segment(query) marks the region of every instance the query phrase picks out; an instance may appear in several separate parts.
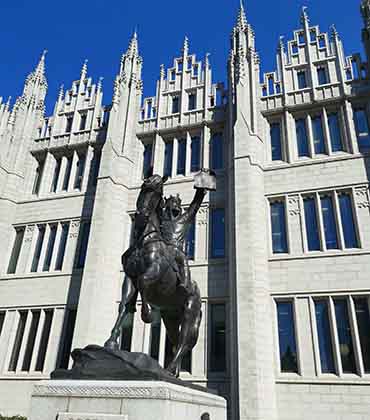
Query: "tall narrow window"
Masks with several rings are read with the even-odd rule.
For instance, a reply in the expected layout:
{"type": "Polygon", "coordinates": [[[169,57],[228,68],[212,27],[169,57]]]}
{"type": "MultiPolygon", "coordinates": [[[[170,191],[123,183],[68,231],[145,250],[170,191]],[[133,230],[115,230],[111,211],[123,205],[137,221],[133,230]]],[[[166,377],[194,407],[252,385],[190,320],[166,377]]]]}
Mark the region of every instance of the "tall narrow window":
{"type": "Polygon", "coordinates": [[[298,41],[300,45],[304,45],[305,43],[305,36],[303,32],[300,32],[298,35],[298,41]]]}
{"type": "Polygon", "coordinates": [[[126,351],[131,351],[132,338],[133,330],[134,319],[134,315],[133,313],[129,313],[126,317],[122,325],[122,331],[121,336],[120,349],[126,351]]]}
{"type": "Polygon", "coordinates": [[[194,260],[195,252],[195,221],[193,221],[193,222],[190,226],[186,239],[185,246],[185,252],[188,258],[192,260],[194,260]]]}
{"type": "Polygon", "coordinates": [[[143,160],[143,177],[146,178],[148,177],[152,166],[152,156],[153,146],[150,142],[150,144],[146,144],[144,145],[143,160]]]}
{"type": "Polygon", "coordinates": [[[188,107],[189,110],[195,110],[197,105],[196,104],[196,95],[192,93],[193,94],[189,94],[188,99],[189,102],[188,103],[189,106],[188,107]]]}
{"type": "Polygon", "coordinates": [[[325,36],[321,36],[320,38],[319,36],[319,48],[322,49],[326,47],[326,43],[325,36]]]}
{"type": "Polygon", "coordinates": [[[154,359],[158,361],[159,359],[160,342],[161,324],[161,318],[159,310],[155,310],[152,312],[153,316],[153,323],[151,324],[150,337],[150,356],[154,359]]]}
{"type": "Polygon", "coordinates": [[[41,311],[39,310],[38,310],[30,312],[32,313],[32,317],[30,329],[29,333],[25,352],[22,367],[22,371],[29,371],[30,369],[31,362],[34,349],[37,331],[39,323],[40,315],[41,311]]]}
{"type": "Polygon", "coordinates": [[[19,319],[17,329],[13,346],[12,352],[8,369],[10,371],[16,371],[17,366],[21,347],[25,329],[27,318],[27,311],[20,311],[19,314],[19,319]]]}
{"type": "Polygon", "coordinates": [[[81,225],[80,231],[79,246],[76,263],[76,268],[82,268],[84,267],[87,251],[89,238],[90,230],[90,222],[83,222],[81,225]]]}
{"type": "Polygon", "coordinates": [[[341,357],[343,373],[356,373],[356,368],[354,352],[353,343],[349,319],[347,301],[343,299],[335,299],[334,302],[335,311],[338,337],[340,354],[341,357]]]}
{"type": "Polygon", "coordinates": [[[65,319],[64,332],[64,338],[61,344],[61,349],[59,362],[58,367],[64,369],[68,369],[69,360],[72,346],[72,342],[74,333],[75,324],[77,312],[74,308],[70,310],[66,311],[65,319]]]}
{"type": "Polygon", "coordinates": [[[317,70],[318,84],[320,85],[324,85],[328,83],[327,71],[326,70],[324,67],[319,67],[317,70]]]}
{"type": "Polygon", "coordinates": [[[314,149],[316,154],[324,154],[326,153],[325,146],[324,134],[323,129],[321,116],[317,116],[312,119],[312,127],[313,135],[314,149]]]}
{"type": "Polygon", "coordinates": [[[279,339],[280,361],[280,366],[281,372],[287,372],[298,373],[298,367],[296,343],[295,330],[295,325],[293,309],[293,302],[277,302],[278,327],[279,339]]]}
{"type": "Polygon", "coordinates": [[[82,113],[80,117],[80,123],[79,130],[82,131],[86,129],[87,118],[87,114],[86,113],[82,113]]]}
{"type": "Polygon", "coordinates": [[[315,306],[316,322],[320,354],[321,370],[322,373],[336,373],[335,369],[333,353],[333,348],[331,336],[330,320],[328,310],[328,302],[324,300],[320,300],[315,302],[315,306]]]}
{"type": "Polygon", "coordinates": [[[307,88],[307,79],[306,72],[304,71],[298,71],[297,74],[298,83],[298,87],[299,89],[303,89],[307,88]]]}
{"type": "Polygon", "coordinates": [[[38,235],[37,240],[31,267],[31,272],[37,272],[39,264],[41,253],[42,248],[45,234],[45,225],[39,225],[38,228],[38,235]]]}
{"type": "Polygon", "coordinates": [[[297,45],[297,43],[293,43],[291,47],[292,49],[292,54],[295,55],[299,53],[298,43],[297,45]]]}
{"type": "Polygon", "coordinates": [[[210,304],[210,350],[209,354],[210,356],[210,360],[209,367],[210,371],[221,372],[226,372],[226,311],[225,304],[222,303],[218,304],[210,304]]]}
{"type": "Polygon", "coordinates": [[[164,168],[163,172],[165,177],[171,177],[172,173],[173,153],[173,141],[169,141],[165,143],[165,149],[164,164],[164,168]]]}
{"type": "Polygon", "coordinates": [[[276,202],[278,201],[270,203],[271,219],[272,244],[273,253],[277,254],[280,253],[288,253],[287,239],[286,226],[285,207],[284,202],[276,202]]]}
{"type": "Polygon", "coordinates": [[[317,30],[314,29],[310,30],[310,40],[311,42],[315,42],[316,40],[316,31],[317,30]]]}
{"type": "Polygon", "coordinates": [[[334,249],[338,249],[338,240],[337,235],[336,222],[334,210],[332,196],[321,196],[321,203],[323,220],[325,236],[326,246],[327,250],[334,249]]]}
{"type": "Polygon", "coordinates": [[[201,149],[200,138],[199,136],[195,136],[191,138],[191,172],[196,172],[200,170],[200,153],[201,149]]]}
{"type": "Polygon", "coordinates": [[[307,246],[309,251],[317,251],[321,249],[317,217],[316,204],[314,197],[304,197],[304,210],[306,230],[307,240],[307,246]]]}
{"type": "Polygon", "coordinates": [[[51,225],[50,228],[49,235],[45,257],[43,268],[43,271],[49,271],[52,257],[54,249],[55,242],[57,229],[57,225],[51,225]]]}
{"type": "Polygon", "coordinates": [[[199,71],[199,67],[196,63],[193,67],[193,76],[198,77],[199,71]]]}
{"type": "Polygon", "coordinates": [[[179,98],[178,96],[174,96],[172,99],[172,114],[179,113],[179,98]]]}
{"type": "Polygon", "coordinates": [[[356,316],[359,334],[361,347],[362,357],[364,368],[365,373],[370,373],[370,326],[369,303],[368,298],[354,298],[356,316]]]}
{"type": "Polygon", "coordinates": [[[180,175],[185,175],[186,165],[186,149],[187,143],[186,139],[180,139],[178,142],[178,150],[177,169],[177,174],[180,175]]]}
{"type": "Polygon", "coordinates": [[[7,271],[8,274],[14,274],[16,271],[19,258],[24,236],[25,229],[26,228],[22,227],[21,228],[17,228],[15,229],[16,233],[12,250],[7,271]]]}
{"type": "Polygon", "coordinates": [[[305,119],[299,119],[297,120],[296,121],[296,134],[297,138],[298,156],[301,157],[308,157],[309,155],[308,140],[306,123],[305,119]]]}
{"type": "Polygon", "coordinates": [[[37,166],[33,185],[32,194],[38,195],[40,190],[41,183],[43,175],[45,163],[45,158],[40,158],[42,159],[38,160],[38,166],[37,166]]]}
{"type": "Polygon", "coordinates": [[[348,248],[358,248],[358,243],[353,212],[352,203],[351,197],[349,193],[340,193],[338,197],[340,210],[341,220],[342,224],[345,247],[348,248]]]}
{"type": "Polygon", "coordinates": [[[328,114],[328,121],[330,137],[331,148],[333,152],[336,152],[344,150],[343,149],[342,137],[341,132],[338,113],[328,114]]]}
{"type": "Polygon", "coordinates": [[[41,372],[44,370],[44,367],[49,340],[50,334],[53,318],[53,310],[45,310],[45,316],[43,328],[40,341],[39,350],[37,358],[35,370],[41,372]]]}
{"type": "Polygon", "coordinates": [[[74,183],[74,189],[78,189],[81,190],[83,179],[86,161],[86,152],[83,152],[78,155],[77,168],[74,183]]]}
{"type": "Polygon", "coordinates": [[[269,95],[274,95],[275,91],[274,93],[274,79],[273,77],[269,77],[268,80],[268,91],[269,95]]]}
{"type": "Polygon", "coordinates": [[[54,171],[51,188],[51,192],[56,192],[59,178],[61,167],[61,158],[55,158],[55,164],[54,171]]]}
{"type": "Polygon", "coordinates": [[[352,59],[351,61],[351,65],[353,77],[354,80],[359,79],[360,74],[357,62],[355,59],[352,59]]]}
{"type": "Polygon", "coordinates": [[[216,208],[211,210],[211,257],[214,258],[225,258],[225,210],[221,208],[216,208]]]}
{"type": "Polygon", "coordinates": [[[72,129],[73,118],[74,117],[71,116],[67,117],[66,123],[66,127],[65,131],[66,133],[70,133],[72,129]]]}
{"type": "Polygon", "coordinates": [[[62,186],[63,191],[67,191],[68,189],[69,183],[72,167],[73,160],[73,156],[69,156],[67,160],[67,162],[64,176],[63,183],[63,188],[62,186]]]}
{"type": "Polygon", "coordinates": [[[5,313],[5,311],[1,311],[0,314],[0,338],[2,333],[2,332],[5,320],[6,311],[5,313]]]}
{"type": "Polygon", "coordinates": [[[278,123],[272,123],[270,126],[271,149],[271,157],[273,161],[282,160],[282,154],[281,133],[281,124],[277,122],[278,123]]]}
{"type": "Polygon", "coordinates": [[[55,265],[55,270],[62,270],[65,253],[67,240],[68,238],[69,227],[69,223],[68,222],[62,224],[62,228],[59,245],[58,252],[55,265]]]}
{"type": "Polygon", "coordinates": [[[152,101],[148,101],[147,104],[147,117],[148,119],[152,118],[152,112],[153,110],[152,101]]]}
{"type": "Polygon", "coordinates": [[[224,165],[223,162],[223,137],[222,133],[216,133],[212,135],[211,142],[211,165],[213,170],[217,170],[222,169],[224,165]]]}
{"type": "Polygon", "coordinates": [[[354,111],[355,126],[357,134],[358,144],[360,152],[366,152],[370,150],[370,136],[369,123],[367,115],[365,109],[358,109],[354,111]]]}

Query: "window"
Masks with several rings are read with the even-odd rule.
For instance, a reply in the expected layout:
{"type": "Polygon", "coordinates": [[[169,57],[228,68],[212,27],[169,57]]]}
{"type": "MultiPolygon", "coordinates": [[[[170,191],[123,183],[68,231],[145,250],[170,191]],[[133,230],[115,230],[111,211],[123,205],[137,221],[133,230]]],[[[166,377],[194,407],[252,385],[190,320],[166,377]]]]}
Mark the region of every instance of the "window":
{"type": "Polygon", "coordinates": [[[358,329],[360,339],[360,343],[362,355],[363,364],[365,373],[370,373],[370,325],[369,302],[367,298],[358,297],[360,298],[354,298],[355,310],[358,329]]]}
{"type": "Polygon", "coordinates": [[[81,131],[86,129],[87,118],[87,114],[86,113],[82,113],[80,116],[80,123],[79,130],[81,131]]]}
{"type": "Polygon", "coordinates": [[[50,334],[53,318],[53,310],[45,310],[45,316],[43,328],[40,341],[39,350],[37,358],[35,370],[41,372],[44,370],[44,366],[50,334]]]}
{"type": "Polygon", "coordinates": [[[17,367],[20,351],[24,333],[27,319],[27,311],[20,311],[19,313],[19,317],[17,329],[14,342],[10,360],[8,369],[9,371],[13,371],[15,372],[17,367]]]}
{"type": "Polygon", "coordinates": [[[316,203],[314,197],[305,197],[303,201],[304,205],[304,209],[305,223],[307,239],[307,246],[309,251],[318,251],[321,249],[319,231],[318,227],[317,216],[316,203]]]}
{"type": "Polygon", "coordinates": [[[6,311],[5,313],[5,311],[1,311],[0,314],[0,338],[2,333],[2,332],[5,320],[6,311]]]}
{"type": "Polygon", "coordinates": [[[160,342],[161,328],[161,318],[160,311],[158,310],[153,310],[152,313],[153,317],[153,321],[151,325],[150,340],[150,356],[154,359],[158,361],[159,359],[160,342]]]}
{"type": "Polygon", "coordinates": [[[175,96],[172,99],[172,114],[179,113],[179,97],[175,96]]]}
{"type": "Polygon", "coordinates": [[[38,228],[38,235],[37,240],[31,267],[31,272],[37,272],[41,254],[45,233],[45,225],[39,225],[38,228]]]}
{"type": "Polygon", "coordinates": [[[311,42],[315,42],[316,40],[316,31],[315,29],[311,29],[310,32],[310,40],[311,42]]]}
{"type": "Polygon", "coordinates": [[[344,238],[345,248],[358,248],[358,243],[353,212],[352,204],[352,200],[350,194],[346,193],[339,193],[338,197],[343,234],[344,238]]]}
{"type": "Polygon", "coordinates": [[[226,372],[226,308],[224,303],[220,303],[218,304],[211,304],[210,307],[210,352],[209,350],[210,360],[209,367],[210,371],[219,372],[226,372]]]}
{"type": "Polygon", "coordinates": [[[124,320],[122,326],[122,331],[120,345],[120,349],[126,351],[131,351],[132,338],[133,330],[134,319],[134,315],[133,313],[129,313],[124,320]]]}
{"type": "Polygon", "coordinates": [[[143,159],[143,177],[146,178],[148,177],[152,167],[152,158],[153,146],[150,142],[150,144],[145,144],[144,146],[143,159]]]}
{"type": "Polygon", "coordinates": [[[183,70],[183,63],[182,61],[178,61],[177,64],[177,70],[180,74],[183,70]]]}
{"type": "Polygon", "coordinates": [[[281,84],[279,83],[278,82],[275,86],[275,93],[277,94],[281,94],[281,84]]]}
{"type": "Polygon", "coordinates": [[[356,366],[354,354],[353,344],[348,311],[347,300],[343,299],[334,299],[334,304],[338,338],[340,355],[341,359],[343,373],[356,373],[356,366]]]}
{"type": "Polygon", "coordinates": [[[172,173],[173,153],[173,141],[167,141],[169,142],[165,142],[164,164],[164,168],[163,173],[165,177],[171,177],[172,173]]]}
{"type": "Polygon", "coordinates": [[[59,245],[56,262],[55,265],[55,270],[62,270],[65,253],[67,240],[68,238],[69,227],[69,223],[68,222],[61,224],[61,230],[62,228],[59,245]]]}
{"type": "Polygon", "coordinates": [[[199,71],[199,66],[195,64],[193,67],[193,75],[194,77],[198,77],[199,71]]]}
{"type": "Polygon", "coordinates": [[[225,256],[225,210],[221,208],[211,209],[211,258],[224,258],[225,256]]]}
{"type": "Polygon", "coordinates": [[[73,160],[73,156],[71,156],[67,158],[67,162],[65,172],[63,181],[63,185],[62,189],[63,191],[67,191],[69,186],[69,182],[71,173],[73,160]]]}
{"type": "Polygon", "coordinates": [[[20,228],[16,228],[15,230],[16,232],[13,246],[12,250],[7,271],[8,274],[12,274],[16,273],[17,266],[23,241],[25,230],[24,226],[20,228]]]}
{"type": "Polygon", "coordinates": [[[179,139],[178,142],[178,150],[177,169],[177,174],[180,175],[185,175],[186,165],[186,152],[187,140],[185,139],[179,139]]]}
{"type": "Polygon", "coordinates": [[[319,39],[319,48],[322,49],[326,47],[326,43],[325,36],[320,36],[319,39]]]}
{"type": "Polygon", "coordinates": [[[85,167],[86,159],[86,152],[82,152],[78,155],[77,168],[74,183],[74,189],[78,189],[81,190],[83,179],[85,167]]]}
{"type": "Polygon", "coordinates": [[[57,229],[57,225],[51,225],[50,227],[46,253],[43,267],[43,271],[49,271],[52,257],[55,243],[57,229]]]}
{"type": "Polygon", "coordinates": [[[59,177],[61,168],[61,158],[55,158],[55,164],[54,171],[51,188],[51,192],[56,192],[58,184],[59,177]]]}
{"type": "Polygon", "coordinates": [[[64,338],[61,344],[62,345],[61,349],[59,362],[58,367],[62,369],[68,369],[68,367],[70,356],[75,325],[77,310],[73,309],[66,311],[64,322],[64,338]]]}
{"type": "Polygon", "coordinates": [[[211,140],[211,166],[213,170],[218,170],[223,168],[223,137],[222,133],[216,133],[212,135],[211,140]]]}
{"type": "Polygon", "coordinates": [[[341,132],[338,113],[328,114],[328,123],[329,127],[330,141],[332,152],[344,151],[343,150],[342,137],[341,132]]]}
{"type": "Polygon", "coordinates": [[[175,81],[176,79],[176,74],[175,70],[171,70],[170,73],[170,81],[175,81]]]}
{"type": "Polygon", "coordinates": [[[286,227],[285,206],[284,202],[275,201],[275,202],[270,203],[271,221],[272,243],[272,249],[274,254],[284,253],[288,252],[287,238],[286,227]]]}
{"type": "Polygon", "coordinates": [[[292,49],[292,54],[294,55],[298,54],[299,50],[298,48],[298,44],[297,43],[293,43],[291,47],[292,49]]]}
{"type": "Polygon", "coordinates": [[[306,123],[305,119],[300,119],[296,120],[296,133],[297,139],[298,157],[308,157],[309,155],[308,140],[306,123]]]}
{"type": "Polygon", "coordinates": [[[152,105],[152,101],[148,101],[147,104],[147,117],[148,119],[152,118],[152,113],[153,109],[152,105]]]}
{"type": "Polygon", "coordinates": [[[333,352],[333,348],[331,336],[331,331],[330,322],[328,300],[320,300],[315,302],[316,325],[318,337],[319,349],[320,355],[321,373],[336,373],[335,369],[333,352]]]}
{"type": "Polygon", "coordinates": [[[357,62],[355,59],[352,59],[351,62],[351,66],[353,78],[354,80],[359,79],[360,73],[359,75],[359,70],[357,62]]]}
{"type": "Polygon", "coordinates": [[[281,162],[282,158],[282,154],[281,135],[281,125],[278,121],[277,123],[272,123],[270,126],[271,149],[271,157],[272,161],[280,160],[281,162]]]}
{"type": "Polygon", "coordinates": [[[201,147],[200,138],[199,136],[195,136],[191,138],[191,172],[196,172],[200,170],[200,163],[201,155],[200,157],[201,147]]]}
{"type": "Polygon", "coordinates": [[[326,70],[324,67],[320,67],[317,69],[318,83],[320,85],[324,85],[328,83],[327,71],[326,70]]]}
{"type": "Polygon", "coordinates": [[[71,116],[67,117],[66,122],[66,127],[65,131],[66,133],[70,133],[72,129],[73,118],[74,117],[71,116]]]}
{"type": "Polygon", "coordinates": [[[28,337],[27,343],[23,360],[22,369],[22,371],[29,371],[30,369],[31,361],[34,349],[37,331],[39,323],[41,311],[39,310],[35,310],[37,311],[31,311],[32,317],[30,329],[28,337]]]}
{"type": "Polygon", "coordinates": [[[274,79],[271,75],[268,79],[268,84],[269,88],[268,89],[269,95],[274,95],[275,91],[274,93],[274,79]]]}
{"type": "Polygon", "coordinates": [[[75,267],[79,269],[84,267],[87,251],[89,238],[90,230],[90,222],[83,222],[81,225],[80,229],[79,242],[79,247],[76,260],[75,267]]]}
{"type": "Polygon", "coordinates": [[[188,99],[189,100],[188,105],[189,105],[188,108],[189,110],[193,110],[196,109],[196,95],[194,94],[189,94],[188,99]]]}
{"type": "Polygon", "coordinates": [[[326,153],[325,146],[324,134],[323,129],[321,116],[317,116],[312,119],[312,127],[313,137],[314,149],[316,154],[324,154],[326,153]]]}
{"type": "Polygon", "coordinates": [[[307,81],[306,72],[304,71],[298,71],[297,73],[298,85],[298,89],[303,89],[307,88],[307,81]]]}
{"type": "Polygon", "coordinates": [[[185,243],[185,252],[188,258],[192,260],[194,260],[195,252],[195,221],[193,221],[188,231],[185,243]]]}
{"type": "Polygon", "coordinates": [[[320,198],[321,202],[322,214],[326,246],[327,250],[334,249],[338,249],[338,243],[336,223],[332,196],[321,196],[320,198]]]}
{"type": "Polygon", "coordinates": [[[32,192],[32,194],[37,195],[39,194],[40,188],[44,170],[45,163],[45,159],[44,157],[39,160],[38,161],[38,165],[36,169],[35,177],[32,192]]]}
{"type": "Polygon", "coordinates": [[[358,144],[360,152],[365,152],[369,151],[370,147],[370,135],[368,118],[365,109],[355,109],[354,112],[355,125],[357,134],[358,144]]]}
{"type": "Polygon", "coordinates": [[[304,32],[300,32],[298,35],[298,41],[300,45],[304,45],[305,43],[305,37],[304,32]]]}
{"type": "Polygon", "coordinates": [[[293,302],[277,302],[278,330],[280,358],[280,368],[282,372],[298,373],[298,366],[295,331],[295,325],[293,309],[293,302]]]}
{"type": "Polygon", "coordinates": [[[265,85],[262,89],[262,95],[263,97],[267,97],[268,95],[267,88],[265,85]]]}

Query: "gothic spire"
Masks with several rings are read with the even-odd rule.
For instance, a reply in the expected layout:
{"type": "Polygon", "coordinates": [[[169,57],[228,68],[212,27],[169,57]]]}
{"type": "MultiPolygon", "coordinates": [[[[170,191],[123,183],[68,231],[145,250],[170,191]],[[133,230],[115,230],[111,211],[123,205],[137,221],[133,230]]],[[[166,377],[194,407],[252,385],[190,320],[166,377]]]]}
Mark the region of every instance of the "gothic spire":
{"type": "Polygon", "coordinates": [[[184,56],[187,56],[189,51],[189,40],[187,36],[184,37],[183,50],[184,56]]]}
{"type": "Polygon", "coordinates": [[[307,6],[303,6],[302,8],[301,17],[301,22],[304,26],[305,23],[309,24],[309,17],[307,12],[308,8],[307,6]]]}
{"type": "Polygon", "coordinates": [[[138,56],[138,41],[137,32],[136,27],[128,47],[127,54],[129,56],[138,56]]]}
{"type": "Polygon", "coordinates": [[[86,79],[88,67],[87,68],[88,60],[89,59],[85,59],[81,70],[81,80],[85,80],[86,79]]]}
{"type": "Polygon", "coordinates": [[[236,27],[239,31],[243,31],[247,28],[248,24],[244,7],[243,2],[243,0],[240,0],[240,5],[238,14],[236,27]]]}

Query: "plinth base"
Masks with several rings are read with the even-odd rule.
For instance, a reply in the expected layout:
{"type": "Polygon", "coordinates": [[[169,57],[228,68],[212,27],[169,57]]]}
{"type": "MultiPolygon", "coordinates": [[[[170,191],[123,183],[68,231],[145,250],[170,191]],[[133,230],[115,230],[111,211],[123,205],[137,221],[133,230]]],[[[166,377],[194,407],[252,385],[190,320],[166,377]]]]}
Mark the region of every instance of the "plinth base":
{"type": "Polygon", "coordinates": [[[226,400],[219,396],[190,388],[165,382],[153,381],[89,381],[53,380],[51,381],[42,381],[35,385],[31,402],[30,420],[175,420],[226,420],[226,400]]]}

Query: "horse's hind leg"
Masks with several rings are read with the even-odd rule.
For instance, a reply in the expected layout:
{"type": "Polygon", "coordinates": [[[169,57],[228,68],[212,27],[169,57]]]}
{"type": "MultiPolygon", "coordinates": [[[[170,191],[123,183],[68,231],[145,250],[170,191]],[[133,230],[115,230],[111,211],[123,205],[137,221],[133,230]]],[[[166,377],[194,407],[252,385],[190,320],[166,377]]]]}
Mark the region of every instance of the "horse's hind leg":
{"type": "Polygon", "coordinates": [[[183,357],[189,351],[191,351],[197,342],[199,334],[199,328],[202,316],[200,295],[198,289],[194,294],[190,296],[185,306],[180,326],[178,343],[174,357],[167,369],[177,377],[179,376],[183,357]]]}
{"type": "Polygon", "coordinates": [[[121,331],[123,322],[129,313],[135,312],[137,296],[138,296],[138,291],[134,285],[131,279],[126,276],[123,283],[122,290],[122,295],[121,302],[119,308],[119,314],[114,326],[111,332],[109,339],[105,343],[103,347],[113,349],[119,349],[118,341],[121,331]]]}

